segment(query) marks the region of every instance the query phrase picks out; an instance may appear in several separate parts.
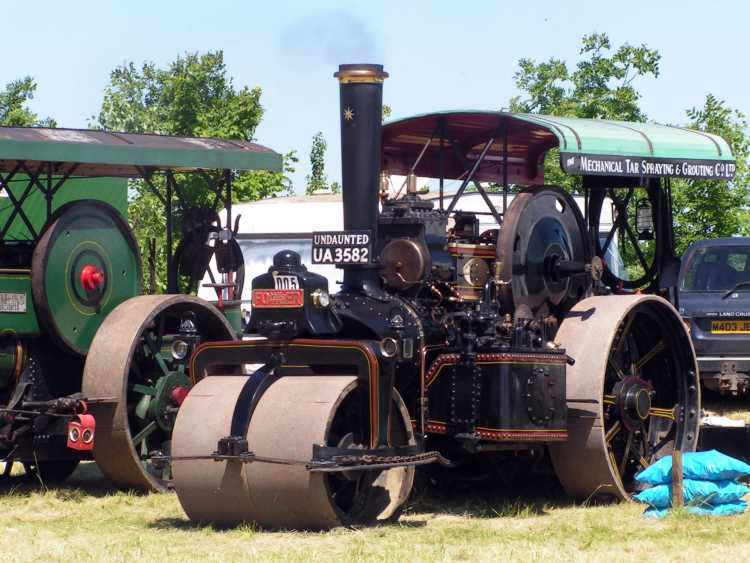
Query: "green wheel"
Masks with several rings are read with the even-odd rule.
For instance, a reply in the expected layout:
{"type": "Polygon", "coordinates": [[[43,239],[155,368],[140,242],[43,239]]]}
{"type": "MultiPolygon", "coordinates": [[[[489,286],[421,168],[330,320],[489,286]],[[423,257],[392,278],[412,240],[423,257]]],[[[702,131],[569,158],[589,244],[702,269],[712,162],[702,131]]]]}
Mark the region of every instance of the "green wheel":
{"type": "Polygon", "coordinates": [[[58,210],[46,228],[35,249],[32,261],[32,289],[35,308],[40,321],[58,345],[64,349],[82,355],[86,354],[97,330],[104,319],[117,305],[141,292],[141,262],[136,242],[129,227],[117,210],[106,204],[92,200],[82,200],[64,206],[58,210]]]}

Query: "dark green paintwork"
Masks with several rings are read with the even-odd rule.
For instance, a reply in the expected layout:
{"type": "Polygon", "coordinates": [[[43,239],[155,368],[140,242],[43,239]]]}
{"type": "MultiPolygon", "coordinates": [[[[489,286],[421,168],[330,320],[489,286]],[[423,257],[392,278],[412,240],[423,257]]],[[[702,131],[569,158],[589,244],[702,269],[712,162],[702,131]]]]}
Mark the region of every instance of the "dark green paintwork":
{"type": "Polygon", "coordinates": [[[53,242],[48,249],[48,257],[44,277],[46,304],[59,334],[79,353],[85,353],[101,323],[109,312],[122,302],[140,293],[141,285],[140,259],[121,231],[121,226],[99,208],[86,207],[80,210],[74,207],[62,214],[54,226],[53,242]],[[85,303],[89,295],[80,282],[81,269],[87,265],[94,265],[104,273],[107,282],[97,303],[85,303]]]}
{"type": "MultiPolygon", "coordinates": [[[[128,180],[123,178],[78,178],[67,180],[54,195],[52,205],[53,212],[63,205],[72,201],[84,199],[92,199],[101,201],[110,205],[119,211],[123,217],[127,218],[127,198],[128,180]]],[[[35,230],[40,233],[47,220],[47,214],[46,201],[42,192],[35,186],[29,194],[22,207],[35,230]]],[[[6,234],[4,240],[31,240],[31,234],[20,217],[16,216],[10,228],[6,234]]],[[[0,197],[0,228],[4,227],[6,222],[13,210],[13,205],[8,197],[0,197]]],[[[24,176],[16,176],[10,184],[10,189],[17,199],[21,197],[28,184],[28,178],[24,176]]],[[[53,186],[59,178],[52,178],[53,186]]]]}
{"type": "Polygon", "coordinates": [[[234,301],[224,301],[222,309],[218,307],[218,302],[211,301],[212,304],[217,307],[231,325],[237,335],[242,335],[242,323],[241,319],[242,313],[241,314],[242,303],[239,299],[234,301]]]}
{"type": "Polygon", "coordinates": [[[8,274],[0,273],[0,292],[15,293],[24,293],[26,296],[26,313],[10,313],[0,312],[0,334],[15,334],[21,336],[35,336],[40,334],[40,329],[33,303],[31,284],[31,274],[30,272],[22,274],[8,274]]]}

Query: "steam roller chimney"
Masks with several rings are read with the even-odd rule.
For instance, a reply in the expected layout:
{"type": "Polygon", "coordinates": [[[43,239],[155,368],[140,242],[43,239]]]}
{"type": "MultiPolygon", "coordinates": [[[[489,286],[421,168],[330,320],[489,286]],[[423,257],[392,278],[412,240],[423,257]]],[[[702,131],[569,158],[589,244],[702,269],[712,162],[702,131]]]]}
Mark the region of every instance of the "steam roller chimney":
{"type": "MultiPolygon", "coordinates": [[[[371,232],[371,243],[374,251],[377,241],[382,110],[382,83],[388,75],[379,64],[344,64],[334,75],[340,82],[340,103],[342,170],[342,189],[345,230],[367,230],[371,232]]],[[[345,265],[342,291],[355,291],[378,296],[381,292],[381,282],[375,265],[345,265]]]]}

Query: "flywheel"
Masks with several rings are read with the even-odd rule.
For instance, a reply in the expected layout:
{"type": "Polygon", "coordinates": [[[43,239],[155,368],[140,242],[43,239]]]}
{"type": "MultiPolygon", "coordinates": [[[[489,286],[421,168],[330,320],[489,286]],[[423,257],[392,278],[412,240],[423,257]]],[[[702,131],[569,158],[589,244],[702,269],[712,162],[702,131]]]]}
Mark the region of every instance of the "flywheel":
{"type": "Polygon", "coordinates": [[[670,455],[676,447],[686,452],[695,450],[698,439],[700,412],[700,392],[697,367],[691,340],[677,311],[664,299],[651,295],[593,296],[575,305],[561,324],[555,341],[576,361],[566,372],[569,437],[567,441],[549,446],[554,469],[564,489],[577,500],[599,497],[627,500],[636,490],[635,474],[663,456],[670,455]]]}
{"type": "Polygon", "coordinates": [[[82,355],[86,353],[101,323],[116,306],[141,292],[141,265],[137,244],[128,225],[116,209],[102,202],[83,199],[61,207],[42,235],[34,251],[32,261],[32,291],[35,308],[40,320],[56,343],[64,349],[82,355]]]}
{"type": "Polygon", "coordinates": [[[562,314],[587,294],[591,285],[591,276],[582,271],[591,260],[592,255],[584,220],[576,202],[568,193],[555,186],[526,188],[515,196],[506,213],[497,243],[497,260],[502,283],[499,296],[503,310],[513,313],[519,306],[527,306],[535,315],[543,306],[562,314]],[[579,272],[571,273],[571,268],[579,268],[579,272]],[[566,275],[559,275],[562,270],[566,271],[566,275]]]}
{"type": "MultiPolygon", "coordinates": [[[[255,455],[278,459],[279,463],[200,460],[178,460],[184,456],[203,456],[216,450],[218,441],[229,434],[236,411],[251,408],[240,399],[248,376],[210,376],[200,381],[187,398],[178,416],[173,437],[173,460],[174,485],[183,508],[192,521],[227,525],[250,521],[266,528],[285,528],[319,530],[345,525],[367,525],[396,518],[413,485],[414,467],[329,473],[311,472],[304,465],[311,460],[314,444],[355,448],[367,440],[362,408],[366,395],[355,376],[338,375],[330,376],[284,376],[271,384],[253,409],[246,435],[249,450],[255,455]]],[[[394,391],[390,437],[391,445],[414,444],[414,439],[408,413],[398,393],[394,391]]]]}
{"type": "Polygon", "coordinates": [[[183,295],[148,295],[133,298],[119,305],[104,321],[95,336],[84,366],[82,391],[90,401],[90,411],[97,419],[97,431],[94,458],[104,474],[118,487],[142,490],[161,490],[166,488],[171,478],[170,465],[162,460],[169,455],[174,421],[184,399],[194,382],[188,363],[191,350],[198,342],[235,339],[235,334],[223,315],[212,305],[196,297],[183,295]]]}

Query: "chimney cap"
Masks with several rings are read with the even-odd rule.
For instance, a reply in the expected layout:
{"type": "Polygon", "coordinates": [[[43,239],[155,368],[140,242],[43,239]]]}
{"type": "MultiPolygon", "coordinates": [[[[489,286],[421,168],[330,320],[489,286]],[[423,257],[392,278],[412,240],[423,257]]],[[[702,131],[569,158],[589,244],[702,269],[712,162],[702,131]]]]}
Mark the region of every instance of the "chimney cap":
{"type": "Polygon", "coordinates": [[[382,83],[389,75],[383,69],[383,65],[375,64],[342,64],[334,75],[342,84],[353,83],[382,83]]]}

